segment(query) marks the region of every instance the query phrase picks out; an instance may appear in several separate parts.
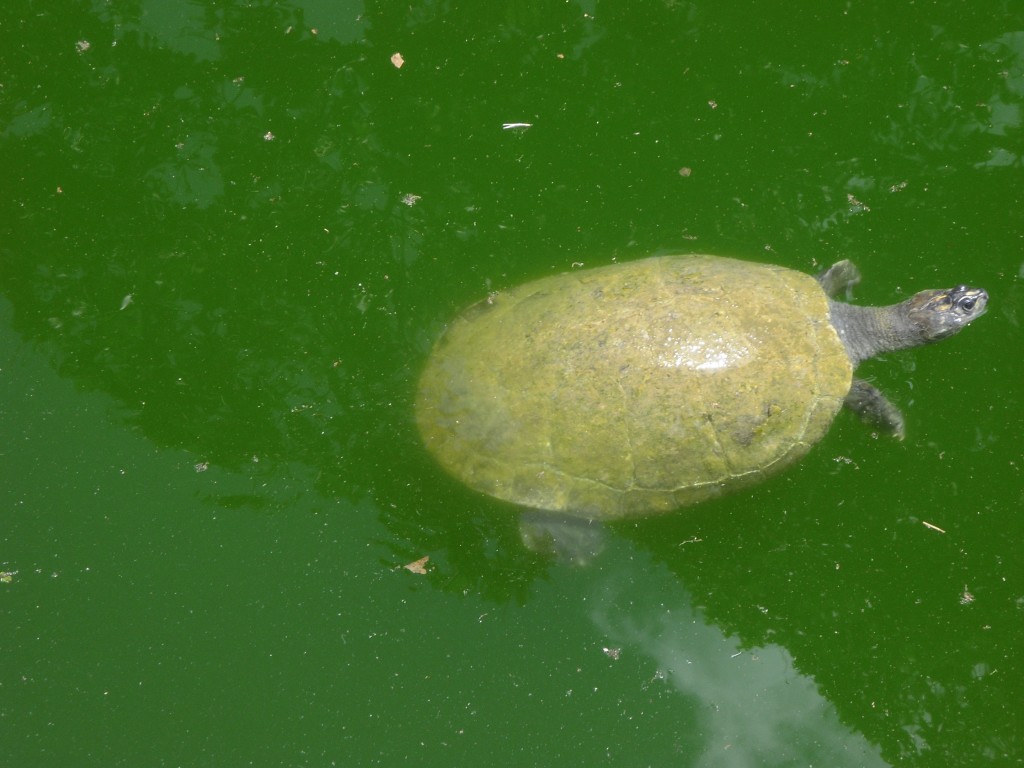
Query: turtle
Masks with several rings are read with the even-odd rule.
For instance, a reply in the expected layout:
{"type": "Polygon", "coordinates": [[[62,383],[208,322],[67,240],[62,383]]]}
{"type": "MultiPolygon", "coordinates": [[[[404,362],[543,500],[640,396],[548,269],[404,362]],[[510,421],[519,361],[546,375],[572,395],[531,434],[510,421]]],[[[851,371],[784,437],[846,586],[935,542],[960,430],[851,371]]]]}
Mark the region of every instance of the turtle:
{"type": "Polygon", "coordinates": [[[930,343],[952,336],[986,311],[987,292],[967,285],[920,292],[893,306],[866,307],[839,300],[861,279],[856,266],[844,259],[815,277],[789,268],[714,255],[689,254],[658,256],[550,276],[487,296],[458,315],[434,344],[419,380],[414,415],[425,447],[450,474],[477,491],[557,519],[604,521],[666,513],[755,484],[799,461],[824,435],[844,404],[878,428],[902,439],[906,430],[901,412],[875,386],[853,374],[860,363],[881,353],[930,343]]]}

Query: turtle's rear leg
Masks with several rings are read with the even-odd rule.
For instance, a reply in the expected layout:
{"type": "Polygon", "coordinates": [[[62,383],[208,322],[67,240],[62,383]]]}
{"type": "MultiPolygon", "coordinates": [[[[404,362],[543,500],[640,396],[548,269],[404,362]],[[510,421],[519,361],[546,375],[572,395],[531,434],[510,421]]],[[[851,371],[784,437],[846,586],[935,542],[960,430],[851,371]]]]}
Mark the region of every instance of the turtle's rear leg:
{"type": "Polygon", "coordinates": [[[588,565],[603,550],[604,544],[603,530],[598,522],[542,510],[531,509],[522,511],[520,518],[520,535],[525,546],[530,550],[539,554],[555,556],[560,561],[577,566],[588,565]]]}
{"type": "Polygon", "coordinates": [[[903,416],[898,407],[888,400],[883,393],[867,381],[860,379],[854,379],[849,394],[845,397],[844,405],[857,414],[862,421],[884,430],[898,439],[904,439],[905,433],[903,416]]]}

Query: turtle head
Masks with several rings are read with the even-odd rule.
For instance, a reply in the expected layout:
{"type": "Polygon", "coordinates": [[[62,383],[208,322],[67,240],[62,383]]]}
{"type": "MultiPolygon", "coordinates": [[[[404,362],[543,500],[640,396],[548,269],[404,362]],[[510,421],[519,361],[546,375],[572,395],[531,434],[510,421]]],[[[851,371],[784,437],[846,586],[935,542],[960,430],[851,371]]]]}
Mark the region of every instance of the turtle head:
{"type": "Polygon", "coordinates": [[[912,331],[917,337],[917,343],[924,344],[935,342],[955,334],[971,322],[985,313],[989,294],[985,290],[962,285],[950,289],[925,290],[916,294],[904,303],[905,317],[912,331]]]}

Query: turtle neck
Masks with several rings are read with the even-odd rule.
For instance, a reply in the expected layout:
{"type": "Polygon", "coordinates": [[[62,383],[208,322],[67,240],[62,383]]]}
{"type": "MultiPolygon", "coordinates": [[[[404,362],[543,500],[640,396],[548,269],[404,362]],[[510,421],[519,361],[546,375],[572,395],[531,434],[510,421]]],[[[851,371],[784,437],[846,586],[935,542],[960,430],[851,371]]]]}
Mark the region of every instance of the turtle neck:
{"type": "Polygon", "coordinates": [[[907,318],[905,303],[881,307],[870,307],[854,305],[841,302],[829,301],[829,309],[831,321],[846,349],[852,364],[855,368],[862,362],[883,353],[920,345],[924,341],[907,318]]]}

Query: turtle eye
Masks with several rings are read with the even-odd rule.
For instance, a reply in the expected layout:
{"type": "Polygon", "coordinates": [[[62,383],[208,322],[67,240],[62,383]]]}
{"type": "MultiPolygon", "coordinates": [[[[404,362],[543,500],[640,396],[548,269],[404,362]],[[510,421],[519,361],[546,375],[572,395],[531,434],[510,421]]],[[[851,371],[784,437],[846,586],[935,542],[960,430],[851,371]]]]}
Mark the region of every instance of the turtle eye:
{"type": "Polygon", "coordinates": [[[977,304],[977,298],[973,296],[966,296],[957,301],[957,308],[966,313],[970,313],[973,312],[977,304]]]}

